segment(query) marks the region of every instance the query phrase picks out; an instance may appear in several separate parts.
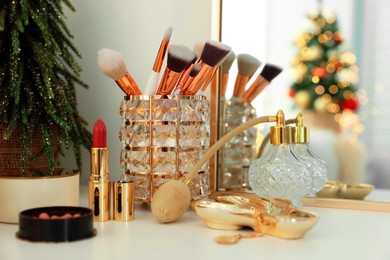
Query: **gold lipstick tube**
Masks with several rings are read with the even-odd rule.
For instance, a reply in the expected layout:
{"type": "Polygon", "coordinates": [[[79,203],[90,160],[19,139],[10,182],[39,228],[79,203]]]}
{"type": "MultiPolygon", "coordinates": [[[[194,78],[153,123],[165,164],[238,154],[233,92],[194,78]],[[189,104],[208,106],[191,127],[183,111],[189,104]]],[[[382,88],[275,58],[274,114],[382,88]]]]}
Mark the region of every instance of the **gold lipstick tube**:
{"type": "Polygon", "coordinates": [[[138,86],[130,74],[127,72],[124,76],[119,79],[115,81],[120,88],[128,95],[142,95],[142,93],[138,86]]]}
{"type": "Polygon", "coordinates": [[[106,221],[110,220],[110,180],[108,160],[109,156],[109,148],[91,148],[91,169],[89,183],[89,207],[92,211],[93,215],[93,221],[100,222],[106,221]]]}

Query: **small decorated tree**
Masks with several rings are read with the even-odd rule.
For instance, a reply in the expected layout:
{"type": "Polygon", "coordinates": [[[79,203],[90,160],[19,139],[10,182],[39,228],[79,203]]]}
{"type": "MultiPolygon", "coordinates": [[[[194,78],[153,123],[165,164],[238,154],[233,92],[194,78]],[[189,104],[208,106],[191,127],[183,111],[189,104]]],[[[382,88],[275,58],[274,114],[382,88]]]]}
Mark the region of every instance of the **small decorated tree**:
{"type": "Polygon", "coordinates": [[[333,13],[327,13],[320,9],[319,11],[309,13],[308,18],[310,22],[310,27],[297,38],[296,45],[298,48],[298,53],[293,62],[296,73],[296,78],[290,89],[290,96],[294,98],[295,103],[299,108],[319,112],[339,113],[348,110],[354,112],[358,109],[359,103],[356,94],[357,89],[355,85],[358,80],[358,69],[355,64],[356,60],[356,56],[351,52],[341,50],[343,39],[342,33],[339,30],[336,17],[333,13]]]}
{"type": "MultiPolygon", "coordinates": [[[[317,11],[308,13],[308,20],[309,28],[300,34],[296,41],[298,52],[292,63],[296,72],[296,78],[290,89],[290,96],[294,99],[296,106],[304,112],[305,124],[312,127],[327,129],[337,133],[336,135],[323,135],[316,138],[316,153],[324,153],[329,160],[327,162],[331,179],[335,179],[348,183],[363,182],[365,174],[366,152],[364,146],[358,141],[358,135],[364,130],[356,113],[359,107],[358,90],[356,86],[359,79],[357,66],[355,65],[356,57],[351,51],[342,50],[344,39],[338,27],[337,19],[335,13],[323,11],[320,0],[320,7],[317,11]],[[331,154],[325,151],[332,151],[331,154]]],[[[321,131],[316,134],[321,135],[321,131]]]]}
{"type": "Polygon", "coordinates": [[[23,175],[26,171],[26,167],[34,167],[33,162],[43,156],[48,163],[43,174],[52,174],[56,164],[56,152],[53,151],[53,147],[73,148],[78,166],[81,170],[81,146],[91,148],[91,134],[86,128],[86,122],[78,114],[75,89],[76,85],[87,87],[80,79],[80,73],[81,69],[74,56],[80,57],[80,54],[70,40],[72,36],[64,21],[63,4],[74,11],[73,7],[68,0],[45,0],[39,1],[14,0],[0,2],[0,128],[1,138],[0,171],[7,172],[12,167],[7,159],[9,155],[16,148],[7,148],[6,143],[17,143],[20,147],[19,171],[23,175]],[[38,136],[40,146],[38,150],[33,150],[34,136],[38,136]],[[9,141],[15,135],[16,142],[9,141]]]}

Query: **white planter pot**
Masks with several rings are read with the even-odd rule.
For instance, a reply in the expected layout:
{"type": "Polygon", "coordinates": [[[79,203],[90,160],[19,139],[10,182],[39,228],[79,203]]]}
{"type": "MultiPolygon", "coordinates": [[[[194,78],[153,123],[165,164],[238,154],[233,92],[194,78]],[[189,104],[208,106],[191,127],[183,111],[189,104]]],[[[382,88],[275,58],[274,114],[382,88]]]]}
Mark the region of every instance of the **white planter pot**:
{"type": "Polygon", "coordinates": [[[40,177],[16,177],[0,176],[0,222],[7,223],[18,223],[19,219],[19,213],[24,210],[37,207],[52,206],[79,206],[79,173],[71,170],[63,170],[60,174],[52,176],[40,177]]]}

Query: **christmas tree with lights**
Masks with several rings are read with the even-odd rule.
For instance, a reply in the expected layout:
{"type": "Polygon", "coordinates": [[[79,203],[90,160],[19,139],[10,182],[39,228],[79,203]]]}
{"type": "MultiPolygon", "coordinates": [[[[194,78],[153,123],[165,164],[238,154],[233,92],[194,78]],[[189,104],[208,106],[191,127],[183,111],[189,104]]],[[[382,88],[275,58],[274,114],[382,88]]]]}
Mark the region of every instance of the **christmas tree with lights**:
{"type": "Polygon", "coordinates": [[[347,110],[353,112],[357,110],[359,106],[359,102],[356,93],[357,90],[355,85],[358,81],[358,69],[355,64],[356,60],[356,56],[351,52],[341,50],[343,42],[343,35],[339,30],[336,15],[330,12],[326,12],[319,7],[319,11],[309,13],[308,18],[310,26],[307,30],[300,34],[296,41],[298,52],[293,61],[293,65],[296,72],[296,76],[295,81],[291,87],[289,95],[294,99],[295,103],[300,109],[318,112],[336,113],[340,113],[347,110]]]}
{"type": "Polygon", "coordinates": [[[336,156],[337,160],[328,159],[327,163],[331,170],[333,166],[331,179],[337,180],[347,183],[358,183],[364,180],[366,165],[366,152],[358,137],[364,129],[356,112],[360,105],[359,98],[364,98],[364,91],[358,90],[356,86],[359,79],[357,66],[355,65],[356,57],[354,53],[342,49],[344,41],[343,36],[339,29],[336,16],[333,12],[322,10],[320,0],[318,11],[308,13],[308,28],[300,34],[296,41],[298,52],[293,61],[293,66],[296,72],[295,82],[291,86],[289,95],[294,99],[295,105],[305,113],[305,122],[308,126],[334,131],[337,135],[323,135],[323,131],[317,132],[317,153],[324,149],[330,151],[336,156]]]}

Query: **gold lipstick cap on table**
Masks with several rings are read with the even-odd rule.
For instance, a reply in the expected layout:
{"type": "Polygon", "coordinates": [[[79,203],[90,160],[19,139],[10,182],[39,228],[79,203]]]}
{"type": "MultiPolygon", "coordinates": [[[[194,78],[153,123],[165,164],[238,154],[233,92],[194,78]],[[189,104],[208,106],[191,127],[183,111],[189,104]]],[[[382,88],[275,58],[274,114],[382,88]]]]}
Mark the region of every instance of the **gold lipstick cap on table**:
{"type": "Polygon", "coordinates": [[[130,221],[134,220],[134,181],[115,181],[113,184],[113,220],[120,221],[130,221]]]}

